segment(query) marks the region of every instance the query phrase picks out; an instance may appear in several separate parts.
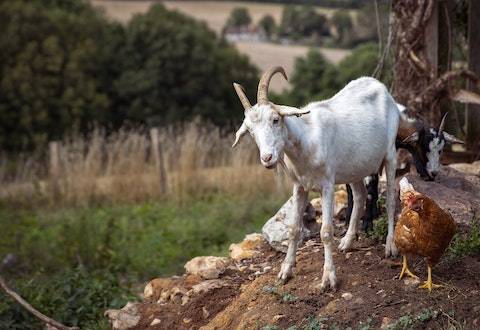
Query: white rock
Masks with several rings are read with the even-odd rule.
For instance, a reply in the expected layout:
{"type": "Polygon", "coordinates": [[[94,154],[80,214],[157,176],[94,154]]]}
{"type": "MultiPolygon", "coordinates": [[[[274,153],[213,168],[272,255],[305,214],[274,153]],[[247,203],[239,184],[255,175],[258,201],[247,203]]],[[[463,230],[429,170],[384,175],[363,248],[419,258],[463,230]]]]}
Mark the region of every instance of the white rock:
{"type": "Polygon", "coordinates": [[[189,274],[198,275],[205,279],[215,279],[219,277],[225,270],[229,266],[230,261],[227,257],[204,256],[200,257],[196,257],[186,263],[184,267],[189,274]]]}
{"type": "MultiPolygon", "coordinates": [[[[287,252],[289,230],[293,220],[293,203],[291,197],[280,209],[275,215],[266,222],[262,229],[263,236],[270,245],[275,249],[282,252],[287,252]]],[[[306,211],[303,217],[303,225],[300,234],[299,245],[303,244],[303,242],[319,234],[320,228],[320,224],[316,222],[316,217],[315,210],[311,204],[309,203],[306,211]]]]}
{"type": "Polygon", "coordinates": [[[346,300],[350,300],[354,297],[353,296],[350,292],[346,292],[341,295],[343,299],[344,298],[346,300]]]}
{"type": "Polygon", "coordinates": [[[161,323],[161,320],[157,318],[155,318],[150,324],[150,326],[154,326],[161,323]]]}
{"type": "Polygon", "coordinates": [[[128,302],[123,308],[119,310],[115,310],[111,309],[106,311],[104,314],[109,320],[113,330],[124,330],[132,328],[136,326],[140,320],[140,315],[138,315],[138,303],[128,302]]]}
{"type": "Polygon", "coordinates": [[[249,259],[258,256],[260,253],[259,248],[263,243],[265,241],[262,235],[257,233],[246,235],[245,239],[241,242],[236,244],[231,244],[229,248],[230,256],[234,261],[240,261],[245,259],[249,259]]]}
{"type": "Polygon", "coordinates": [[[207,280],[193,286],[192,289],[193,293],[196,294],[201,293],[205,293],[209,291],[214,289],[223,287],[228,285],[227,282],[226,282],[222,280],[214,279],[212,280],[207,280]]]}

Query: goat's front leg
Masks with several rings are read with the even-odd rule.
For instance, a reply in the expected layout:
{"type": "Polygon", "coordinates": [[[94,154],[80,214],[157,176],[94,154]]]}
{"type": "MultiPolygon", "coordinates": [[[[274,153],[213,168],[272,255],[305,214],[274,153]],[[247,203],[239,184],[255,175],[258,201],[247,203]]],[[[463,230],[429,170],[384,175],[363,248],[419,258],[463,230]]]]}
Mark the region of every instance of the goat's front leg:
{"type": "Polygon", "coordinates": [[[302,218],[307,204],[308,192],[301,186],[295,183],[293,190],[293,199],[292,197],[293,205],[293,210],[291,227],[289,229],[289,235],[288,248],[286,256],[281,266],[280,272],[278,274],[278,278],[283,284],[292,276],[293,268],[295,264],[296,253],[299,241],[301,226],[303,225],[302,218]]]}
{"type": "Polygon", "coordinates": [[[335,288],[336,284],[336,275],[332,252],[334,233],[333,222],[334,192],[334,181],[323,183],[322,194],[322,218],[321,237],[324,247],[324,267],[321,285],[322,290],[326,289],[329,284],[331,288],[335,288]]]}

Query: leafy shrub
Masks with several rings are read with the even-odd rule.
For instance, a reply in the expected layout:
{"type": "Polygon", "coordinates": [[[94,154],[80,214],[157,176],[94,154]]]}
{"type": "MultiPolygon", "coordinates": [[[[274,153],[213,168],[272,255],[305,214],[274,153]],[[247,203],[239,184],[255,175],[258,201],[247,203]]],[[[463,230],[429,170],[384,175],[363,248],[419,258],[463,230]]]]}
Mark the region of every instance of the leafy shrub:
{"type": "MultiPolygon", "coordinates": [[[[88,271],[82,266],[77,268],[61,272],[53,276],[47,276],[41,273],[36,274],[32,279],[17,280],[17,292],[33,306],[43,313],[63,323],[88,329],[100,327],[107,328],[106,321],[102,321],[105,308],[122,308],[127,301],[131,301],[136,299],[130,290],[121,285],[117,277],[108,271],[88,271]]],[[[38,319],[33,316],[17,303],[0,292],[0,329],[38,329],[42,326],[38,319]]]]}

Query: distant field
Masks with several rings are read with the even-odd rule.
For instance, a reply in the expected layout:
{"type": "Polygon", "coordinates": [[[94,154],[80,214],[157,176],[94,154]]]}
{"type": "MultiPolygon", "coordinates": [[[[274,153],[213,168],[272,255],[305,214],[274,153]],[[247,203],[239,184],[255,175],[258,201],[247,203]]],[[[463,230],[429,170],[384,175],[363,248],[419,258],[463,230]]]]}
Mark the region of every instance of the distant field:
{"type": "MultiPolygon", "coordinates": [[[[197,19],[205,21],[210,28],[218,33],[220,32],[232,9],[239,6],[247,7],[251,15],[254,22],[256,22],[262,17],[267,14],[272,15],[278,23],[280,21],[283,5],[279,4],[270,4],[250,2],[226,1],[219,2],[215,1],[151,1],[147,0],[143,1],[125,0],[120,1],[114,0],[90,0],[94,5],[103,8],[108,16],[114,19],[126,23],[134,14],[146,12],[151,5],[155,3],[162,2],[167,8],[174,9],[191,16],[197,19]]],[[[291,74],[295,59],[305,55],[310,47],[302,46],[282,45],[266,43],[257,43],[239,42],[235,44],[240,51],[250,57],[253,63],[258,66],[260,70],[264,70],[273,65],[282,65],[286,70],[287,74],[291,74]]],[[[320,50],[327,59],[333,63],[337,63],[350,53],[348,50],[319,48],[320,50]]],[[[272,82],[272,90],[279,92],[285,88],[289,88],[289,83],[279,79],[274,79],[272,82]]],[[[317,7],[317,10],[328,16],[332,15],[335,9],[317,7]]]]}
{"type": "MultiPolygon", "coordinates": [[[[198,19],[206,21],[210,28],[217,32],[220,32],[232,9],[236,7],[247,7],[255,23],[268,13],[273,16],[278,23],[281,18],[281,14],[284,6],[280,4],[274,4],[250,2],[228,1],[167,1],[143,0],[139,1],[131,0],[91,0],[92,4],[104,7],[108,15],[120,21],[125,22],[129,20],[134,14],[146,12],[152,4],[162,2],[168,9],[174,9],[189,15],[198,19]]],[[[330,17],[336,9],[317,7],[317,11],[322,13],[330,17]]]]}

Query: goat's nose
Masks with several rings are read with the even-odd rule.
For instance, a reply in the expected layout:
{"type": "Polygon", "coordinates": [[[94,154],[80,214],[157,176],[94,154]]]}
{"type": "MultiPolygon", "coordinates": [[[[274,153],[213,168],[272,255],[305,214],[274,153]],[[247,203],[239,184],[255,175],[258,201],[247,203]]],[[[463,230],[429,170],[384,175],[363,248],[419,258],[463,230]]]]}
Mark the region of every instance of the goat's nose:
{"type": "Polygon", "coordinates": [[[430,173],[433,178],[434,178],[438,175],[438,171],[431,171],[431,173],[430,173]]]}
{"type": "Polygon", "coordinates": [[[265,162],[269,162],[272,158],[272,154],[270,153],[271,154],[266,154],[262,155],[261,159],[265,162]]]}

